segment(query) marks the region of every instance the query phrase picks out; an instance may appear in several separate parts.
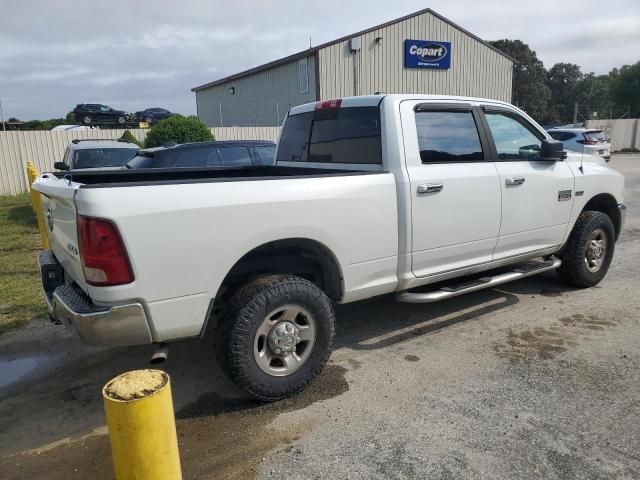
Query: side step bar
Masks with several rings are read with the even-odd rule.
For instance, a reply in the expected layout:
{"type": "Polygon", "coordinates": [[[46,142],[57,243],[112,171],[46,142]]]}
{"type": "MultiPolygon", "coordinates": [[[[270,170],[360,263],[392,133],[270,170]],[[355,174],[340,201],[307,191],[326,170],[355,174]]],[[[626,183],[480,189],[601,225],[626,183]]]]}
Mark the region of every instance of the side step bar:
{"type": "Polygon", "coordinates": [[[431,292],[415,292],[405,291],[397,293],[397,300],[408,303],[430,303],[483,289],[492,287],[547,271],[557,269],[561,264],[561,260],[557,258],[552,258],[542,262],[534,261],[516,265],[512,271],[495,275],[490,277],[483,277],[479,279],[445,287],[431,292]]]}

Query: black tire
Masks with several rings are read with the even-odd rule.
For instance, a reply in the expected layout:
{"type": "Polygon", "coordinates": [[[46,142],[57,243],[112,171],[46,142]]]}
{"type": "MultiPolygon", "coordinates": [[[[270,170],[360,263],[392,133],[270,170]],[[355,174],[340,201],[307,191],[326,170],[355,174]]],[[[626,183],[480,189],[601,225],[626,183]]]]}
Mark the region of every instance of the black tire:
{"type": "Polygon", "coordinates": [[[215,340],[217,357],[223,369],[236,384],[256,398],[265,401],[272,401],[282,399],[298,393],[319,375],[328,360],[331,353],[335,331],[335,314],[330,300],[322,290],[312,283],[302,278],[291,275],[272,275],[258,278],[237,291],[230,300],[217,327],[215,340]],[[308,343],[310,349],[305,361],[292,373],[281,376],[274,376],[264,371],[259,365],[254,352],[258,331],[272,312],[286,305],[294,305],[299,306],[309,312],[314,325],[315,337],[313,343],[308,343]]]}
{"type": "Polygon", "coordinates": [[[92,117],[87,115],[83,117],[83,123],[88,125],[92,123],[92,117]]]}
{"type": "Polygon", "coordinates": [[[144,121],[149,124],[153,123],[153,118],[149,116],[148,116],[144,118],[144,121]]]}
{"type": "Polygon", "coordinates": [[[122,116],[119,116],[117,119],[118,123],[121,124],[121,125],[126,123],[126,117],[122,116]]]}
{"type": "Polygon", "coordinates": [[[612,261],[615,248],[615,232],[613,224],[609,216],[601,212],[595,211],[586,211],[581,213],[565,246],[559,256],[562,261],[562,265],[557,271],[560,277],[569,284],[582,288],[590,287],[599,283],[605,276],[612,261]],[[606,243],[602,250],[604,255],[597,270],[593,271],[596,267],[592,266],[592,271],[587,267],[588,260],[586,260],[589,244],[594,234],[598,234],[602,232],[606,243]]]}

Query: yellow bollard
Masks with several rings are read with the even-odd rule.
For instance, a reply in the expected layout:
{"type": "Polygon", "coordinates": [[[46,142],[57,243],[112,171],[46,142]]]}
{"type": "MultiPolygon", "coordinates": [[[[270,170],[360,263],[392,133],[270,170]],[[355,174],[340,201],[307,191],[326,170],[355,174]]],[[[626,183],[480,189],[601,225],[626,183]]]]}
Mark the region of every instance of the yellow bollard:
{"type": "Polygon", "coordinates": [[[164,371],[148,369],[124,373],[108,382],[103,389],[103,398],[110,439],[115,476],[115,480],[177,480],[182,478],[180,464],[169,376],[164,371]]]}
{"type": "Polygon", "coordinates": [[[40,196],[39,192],[33,190],[32,185],[34,181],[38,178],[40,174],[33,163],[34,162],[29,161],[26,168],[30,191],[32,204],[32,208],[36,216],[37,223],[41,241],[41,245],[43,249],[49,249],[49,245],[47,233],[45,227],[43,213],[41,207],[40,196]]]}

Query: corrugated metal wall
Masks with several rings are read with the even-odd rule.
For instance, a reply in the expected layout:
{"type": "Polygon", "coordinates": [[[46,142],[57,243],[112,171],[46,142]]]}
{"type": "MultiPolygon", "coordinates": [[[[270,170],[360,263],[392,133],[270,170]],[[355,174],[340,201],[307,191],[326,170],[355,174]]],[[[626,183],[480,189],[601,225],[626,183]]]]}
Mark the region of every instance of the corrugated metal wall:
{"type": "MultiPolygon", "coordinates": [[[[124,130],[92,130],[68,132],[48,131],[18,131],[0,132],[0,195],[23,193],[29,189],[25,172],[26,162],[32,160],[40,171],[52,171],[54,162],[62,160],[66,148],[73,139],[94,138],[103,138],[112,139],[119,138],[124,130]]],[[[211,129],[212,133],[217,140],[268,140],[277,141],[279,134],[279,127],[221,127],[211,129]]],[[[131,129],[130,131],[139,141],[144,141],[148,130],[142,129],[131,129]]]]}
{"type": "Polygon", "coordinates": [[[372,94],[376,92],[395,93],[446,94],[491,98],[511,102],[512,86],[512,62],[508,59],[465,33],[427,12],[408,19],[365,34],[361,36],[361,50],[356,56],[349,51],[349,40],[319,50],[320,90],[321,99],[339,98],[344,96],[372,94]],[[404,69],[404,39],[443,41],[451,42],[452,54],[450,69],[404,69]],[[356,67],[357,88],[354,92],[354,62],[356,67]],[[382,45],[376,45],[375,37],[382,37],[382,45]]]}
{"type": "Polygon", "coordinates": [[[314,56],[309,56],[307,62],[309,85],[308,92],[304,93],[300,92],[298,69],[298,60],[261,72],[205,89],[196,92],[196,101],[199,118],[210,127],[243,125],[268,126],[280,125],[290,107],[315,100],[315,65],[314,56]],[[235,90],[234,95],[228,91],[232,86],[235,90]]]}

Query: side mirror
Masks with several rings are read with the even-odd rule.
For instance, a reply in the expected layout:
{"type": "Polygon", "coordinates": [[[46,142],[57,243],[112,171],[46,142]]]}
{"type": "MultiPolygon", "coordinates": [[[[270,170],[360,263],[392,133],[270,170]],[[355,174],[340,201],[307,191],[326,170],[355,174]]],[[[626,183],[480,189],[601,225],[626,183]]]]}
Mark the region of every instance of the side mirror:
{"type": "Polygon", "coordinates": [[[62,170],[64,171],[69,170],[69,168],[67,164],[59,161],[54,163],[54,169],[58,170],[62,170]]]}
{"type": "Polygon", "coordinates": [[[567,154],[564,150],[563,144],[561,141],[550,139],[543,139],[541,143],[540,156],[540,161],[561,161],[567,158],[567,154]]]}

